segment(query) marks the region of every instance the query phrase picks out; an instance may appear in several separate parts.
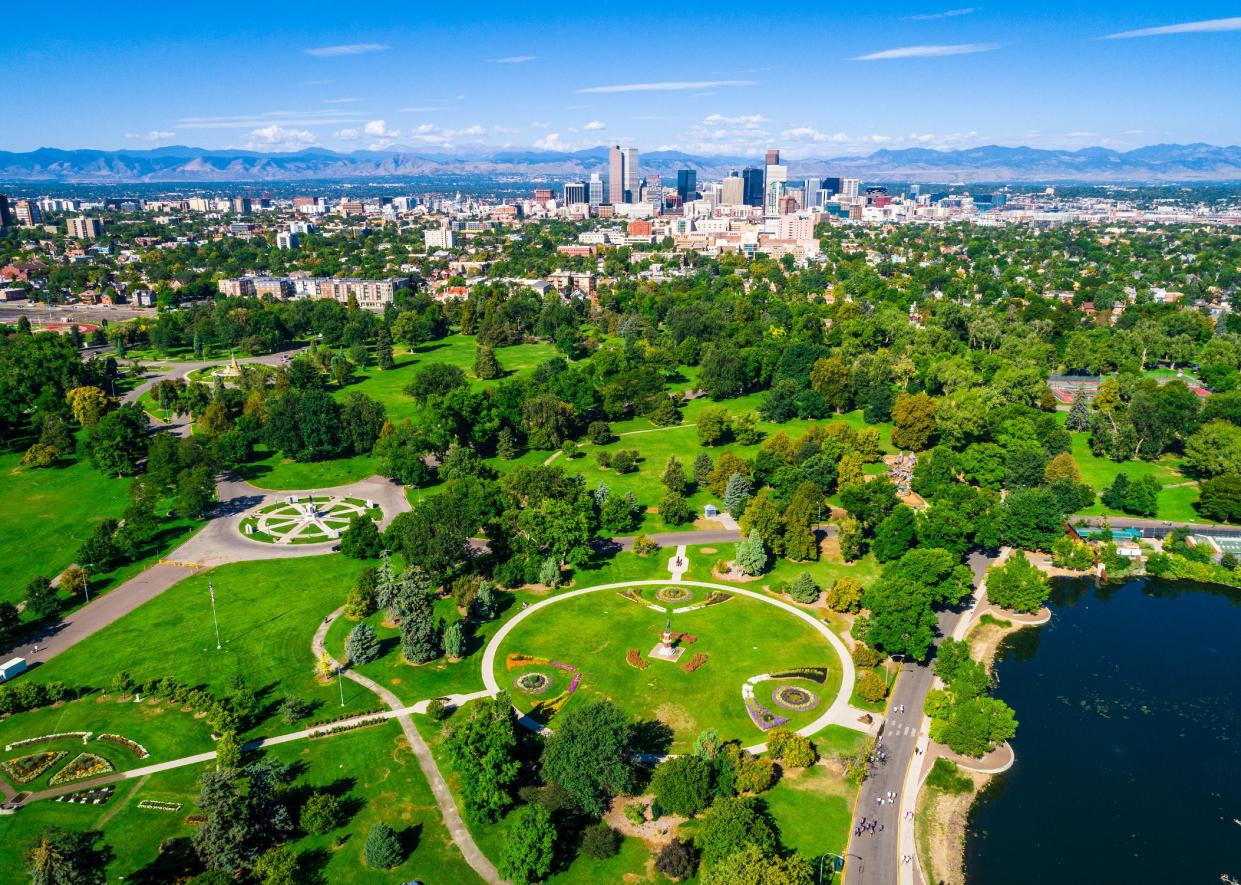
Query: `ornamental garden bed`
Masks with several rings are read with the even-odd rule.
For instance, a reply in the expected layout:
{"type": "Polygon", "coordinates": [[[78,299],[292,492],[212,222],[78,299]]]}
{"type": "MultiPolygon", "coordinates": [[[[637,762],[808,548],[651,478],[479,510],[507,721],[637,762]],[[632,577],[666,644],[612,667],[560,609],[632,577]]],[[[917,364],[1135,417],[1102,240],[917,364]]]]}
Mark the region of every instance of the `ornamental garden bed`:
{"type": "Polygon", "coordinates": [[[149,757],[150,755],[146,748],[134,741],[120,735],[105,733],[97,736],[95,740],[106,742],[128,750],[134,754],[138,759],[144,759],[149,757]]]}
{"type": "Polygon", "coordinates": [[[22,785],[32,782],[43,774],[61,759],[67,755],[67,751],[44,751],[25,755],[4,761],[1,765],[6,775],[16,784],[22,785]]]}
{"type": "Polygon", "coordinates": [[[172,812],[176,812],[180,811],[182,807],[182,803],[167,802],[158,800],[145,799],[138,802],[138,808],[150,810],[154,810],[172,812]]]}
{"type": "Polygon", "coordinates": [[[107,759],[96,754],[84,752],[79,754],[71,762],[54,775],[49,781],[49,785],[53,787],[108,774],[115,770],[113,764],[107,759]]]}
{"type": "Polygon", "coordinates": [[[97,805],[106,803],[112,796],[115,789],[111,784],[103,787],[84,791],[76,792],[55,797],[55,801],[70,804],[84,804],[97,805]]]}

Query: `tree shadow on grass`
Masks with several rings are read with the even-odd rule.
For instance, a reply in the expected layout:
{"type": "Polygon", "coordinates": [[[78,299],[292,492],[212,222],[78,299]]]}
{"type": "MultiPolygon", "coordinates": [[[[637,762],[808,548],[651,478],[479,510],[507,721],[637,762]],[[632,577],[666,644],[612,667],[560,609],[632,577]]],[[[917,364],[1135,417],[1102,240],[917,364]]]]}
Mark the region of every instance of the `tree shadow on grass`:
{"type": "Polygon", "coordinates": [[[670,726],[660,721],[653,720],[640,720],[635,723],[632,730],[631,748],[636,754],[665,755],[673,743],[674,733],[670,726]]]}
{"type": "Polygon", "coordinates": [[[301,853],[297,856],[298,876],[298,882],[302,885],[326,885],[327,880],[325,872],[332,856],[330,851],[320,846],[301,853]]]}
{"type": "Polygon", "coordinates": [[[423,825],[422,823],[415,823],[397,832],[397,836],[400,844],[403,855],[403,860],[408,858],[417,848],[421,840],[423,825]]]}
{"type": "Polygon", "coordinates": [[[187,881],[203,871],[203,866],[194,850],[190,837],[176,837],[161,844],[157,857],[145,866],[127,875],[125,881],[142,885],[156,885],[160,883],[187,881]]]}

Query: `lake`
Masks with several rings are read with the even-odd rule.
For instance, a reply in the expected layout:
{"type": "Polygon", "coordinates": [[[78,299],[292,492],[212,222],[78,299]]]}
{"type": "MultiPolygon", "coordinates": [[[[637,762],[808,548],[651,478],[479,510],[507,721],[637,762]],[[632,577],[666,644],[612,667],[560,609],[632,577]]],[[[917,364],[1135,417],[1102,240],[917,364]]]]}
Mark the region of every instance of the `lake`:
{"type": "Polygon", "coordinates": [[[971,883],[1198,883],[1219,883],[1225,874],[1241,881],[1241,716],[1241,591],[1197,583],[1141,579],[1096,588],[1091,581],[1059,579],[1053,583],[1051,624],[1011,635],[997,659],[997,695],[1016,709],[1015,767],[992,782],[975,806],[966,846],[966,875],[971,883]]]}

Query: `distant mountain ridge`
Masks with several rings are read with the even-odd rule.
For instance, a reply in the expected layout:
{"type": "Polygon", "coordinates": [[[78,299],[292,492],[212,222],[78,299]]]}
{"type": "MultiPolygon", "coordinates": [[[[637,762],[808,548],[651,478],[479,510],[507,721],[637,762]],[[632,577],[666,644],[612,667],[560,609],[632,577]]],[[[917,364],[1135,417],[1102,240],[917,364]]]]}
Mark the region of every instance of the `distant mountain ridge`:
{"type": "MultiPolygon", "coordinates": [[[[183,145],[140,150],[66,150],[47,147],[21,153],[0,151],[0,180],[70,183],[199,183],[435,177],[460,175],[573,178],[606,171],[607,148],[602,146],[570,152],[534,149],[476,147],[441,153],[399,146],[384,150],[360,150],[344,153],[316,147],[290,152],[203,149],[183,145]]],[[[868,155],[789,160],[790,176],[823,175],[857,177],[866,180],[906,180],[922,182],[1125,182],[1148,183],[1199,182],[1241,182],[1241,146],[1219,146],[1198,143],[1152,145],[1124,152],[1094,146],[1073,151],[987,145],[956,150],[882,149],[868,155]]],[[[759,157],[696,155],[674,151],[655,151],[641,154],[642,173],[673,177],[678,168],[694,168],[701,178],[718,178],[743,167],[762,163],[759,157]]]]}

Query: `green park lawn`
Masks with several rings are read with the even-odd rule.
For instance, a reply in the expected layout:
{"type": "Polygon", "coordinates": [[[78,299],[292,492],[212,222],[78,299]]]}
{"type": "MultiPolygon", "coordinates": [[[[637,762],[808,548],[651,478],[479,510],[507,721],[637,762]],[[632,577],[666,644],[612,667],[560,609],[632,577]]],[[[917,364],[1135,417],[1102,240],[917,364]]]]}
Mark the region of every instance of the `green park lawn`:
{"type": "MultiPolygon", "coordinates": [[[[291,795],[294,805],[303,801],[308,787],[326,789],[343,797],[350,810],[349,819],[338,829],[322,836],[298,834],[292,842],[307,881],[338,882],[396,882],[417,879],[450,885],[478,882],[450,840],[429,788],[396,722],[383,725],[316,740],[294,742],[271,748],[270,757],[296,766],[300,774],[291,795]],[[362,850],[369,827],[382,819],[397,831],[410,854],[402,865],[391,871],[371,871],[363,865],[362,850]]],[[[208,765],[195,765],[156,774],[147,779],[120,782],[111,800],[103,806],[77,805],[43,801],[25,807],[20,814],[0,817],[0,839],[17,854],[34,841],[42,828],[53,824],[75,829],[100,828],[114,856],[108,868],[109,881],[166,881],[154,867],[143,870],[157,859],[161,843],[189,838],[194,829],[183,821],[196,810],[197,780],[208,765]],[[140,809],[137,804],[144,799],[183,803],[179,812],[140,809]]]]}
{"type": "MultiPolygon", "coordinates": [[[[813,711],[798,713],[782,710],[771,701],[772,690],[792,682],[770,680],[755,687],[755,700],[771,711],[791,718],[794,729],[809,723],[832,702],[841,679],[840,662],[831,647],[807,624],[772,606],[741,596],[701,610],[671,616],[674,631],[694,634],[698,641],[688,645],[679,663],[654,660],[642,671],[626,661],[627,649],[640,650],[643,660],[658,641],[666,616],[610,591],[598,591],[548,607],[527,618],[509,634],[498,651],[494,675],[498,683],[513,694],[516,705],[528,711],[535,702],[552,698],[567,686],[570,677],[545,664],[507,668],[508,654],[524,654],[577,666],[583,677],[576,695],[569,700],[609,698],[637,720],[659,719],[673,730],[672,752],[684,751],[704,728],[715,727],[724,739],[739,739],[745,744],[762,742],[763,733],[750,719],[741,696],[741,687],[751,676],[798,667],[828,667],[826,686],[797,679],[794,684],[815,691],[820,702],[813,711]],[[530,671],[554,677],[552,689],[539,695],[527,694],[513,683],[530,671]],[[697,652],[708,655],[707,663],[692,673],[681,669],[697,652]]],[[[705,600],[708,590],[691,587],[694,603],[705,600]]],[[[657,588],[642,588],[645,600],[653,601],[657,588]]]]}
{"type": "MultiPolygon", "coordinates": [[[[778,824],[783,845],[812,859],[829,852],[841,854],[848,840],[856,789],[824,766],[813,767],[784,773],[776,787],[764,795],[769,811],[778,824]]],[[[824,747],[820,745],[820,754],[825,753],[824,747]]]]}
{"type": "Polygon", "coordinates": [[[257,487],[276,491],[330,488],[356,482],[374,475],[378,472],[378,461],[373,455],[364,455],[313,462],[299,462],[283,457],[280,452],[269,452],[265,446],[257,446],[256,459],[235,469],[236,474],[257,487]]]}
{"type": "Polygon", "coordinates": [[[324,616],[343,603],[362,563],[340,556],[313,557],[236,563],[190,576],[154,599],[23,677],[38,681],[61,680],[71,687],[105,687],[119,670],[126,670],[139,682],[170,676],[192,686],[202,686],[220,696],[226,693],[232,675],[239,673],[260,697],[265,712],[252,734],[270,735],[293,730],[274,715],[281,696],[291,693],[317,704],[310,721],[378,707],[374,694],[351,682],[345,681],[345,707],[341,708],[337,684],[320,684],[313,673],[314,659],[309,644],[324,616]],[[217,651],[207,583],[213,582],[223,648],[217,651]]]}

